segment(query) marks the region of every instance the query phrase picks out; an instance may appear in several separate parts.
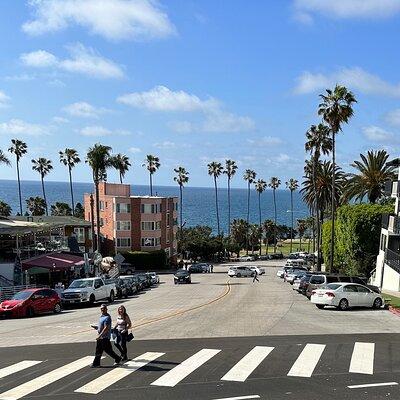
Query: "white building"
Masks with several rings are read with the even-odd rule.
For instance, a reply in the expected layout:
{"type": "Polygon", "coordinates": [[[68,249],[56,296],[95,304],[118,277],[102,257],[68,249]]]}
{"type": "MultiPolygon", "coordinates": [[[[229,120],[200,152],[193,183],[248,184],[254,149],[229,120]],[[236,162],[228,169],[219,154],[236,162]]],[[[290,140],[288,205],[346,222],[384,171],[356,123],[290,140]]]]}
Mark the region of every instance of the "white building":
{"type": "MultiPolygon", "coordinates": [[[[377,263],[376,270],[372,277],[373,284],[387,290],[400,291],[400,168],[398,168],[398,180],[387,184],[386,192],[393,198],[395,198],[395,210],[394,214],[387,215],[383,215],[380,242],[379,254],[377,258],[377,263]]],[[[392,161],[388,164],[396,167],[400,167],[400,158],[392,161]]]]}

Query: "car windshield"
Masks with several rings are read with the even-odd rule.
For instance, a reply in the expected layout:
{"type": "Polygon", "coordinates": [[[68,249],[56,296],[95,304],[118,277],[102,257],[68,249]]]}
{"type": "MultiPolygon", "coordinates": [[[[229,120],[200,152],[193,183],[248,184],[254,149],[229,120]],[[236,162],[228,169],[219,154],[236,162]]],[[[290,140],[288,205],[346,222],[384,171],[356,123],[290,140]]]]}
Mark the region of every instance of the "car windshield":
{"type": "Polygon", "coordinates": [[[16,293],[12,298],[12,300],[25,300],[29,298],[31,296],[32,292],[28,291],[23,291],[16,293]]]}
{"type": "Polygon", "coordinates": [[[85,288],[92,287],[93,280],[76,280],[74,281],[73,281],[69,287],[70,288],[85,288]]]}
{"type": "Polygon", "coordinates": [[[178,270],[176,273],[176,275],[188,275],[188,271],[184,270],[178,270]]]}

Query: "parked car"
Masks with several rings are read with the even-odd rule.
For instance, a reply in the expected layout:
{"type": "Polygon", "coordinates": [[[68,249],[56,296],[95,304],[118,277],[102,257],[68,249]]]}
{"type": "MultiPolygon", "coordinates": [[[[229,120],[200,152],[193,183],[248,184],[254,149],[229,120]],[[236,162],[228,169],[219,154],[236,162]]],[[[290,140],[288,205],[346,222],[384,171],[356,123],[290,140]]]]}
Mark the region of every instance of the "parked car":
{"type": "Polygon", "coordinates": [[[95,277],[93,278],[87,278],[74,280],[66,290],[62,293],[61,298],[63,304],[69,304],[86,303],[93,304],[98,301],[108,300],[109,302],[113,302],[116,294],[116,285],[113,283],[106,284],[102,277],[95,277]]]}
{"type": "Polygon", "coordinates": [[[288,259],[285,264],[285,266],[288,266],[293,268],[297,267],[298,268],[302,267],[303,268],[308,269],[308,263],[304,259],[300,258],[296,259],[288,259]]]}
{"type": "Polygon", "coordinates": [[[245,262],[255,261],[255,257],[254,256],[246,255],[248,256],[243,256],[239,257],[238,261],[245,262]]]}
{"type": "Polygon", "coordinates": [[[131,275],[135,272],[135,268],[132,264],[124,262],[120,265],[120,271],[121,275],[131,275]]]}
{"type": "Polygon", "coordinates": [[[183,283],[191,283],[191,276],[189,271],[182,269],[180,269],[176,271],[174,275],[174,284],[183,283]]]}
{"type": "Polygon", "coordinates": [[[190,273],[206,273],[210,272],[210,265],[205,263],[198,263],[190,265],[188,269],[190,273]]]}
{"type": "Polygon", "coordinates": [[[285,273],[290,269],[292,268],[289,266],[284,266],[283,268],[277,271],[277,276],[281,278],[284,278],[285,273]]]}
{"type": "Polygon", "coordinates": [[[231,267],[228,271],[228,275],[231,277],[238,277],[236,278],[245,277],[253,277],[255,273],[253,270],[246,266],[240,266],[236,267],[231,267]]]}
{"type": "Polygon", "coordinates": [[[128,297],[140,291],[141,286],[139,280],[133,276],[129,275],[123,275],[119,278],[125,283],[127,290],[128,297]]]}
{"type": "Polygon", "coordinates": [[[106,279],[105,283],[107,284],[111,284],[114,283],[116,287],[116,291],[115,294],[118,299],[125,298],[127,298],[129,293],[127,282],[125,282],[120,278],[117,278],[113,279],[106,279]]]}
{"type": "Polygon", "coordinates": [[[333,306],[343,311],[353,307],[367,307],[379,309],[384,305],[384,300],[381,295],[375,292],[363,285],[351,283],[342,283],[338,282],[329,284],[318,289],[313,290],[311,294],[311,302],[321,309],[327,306],[333,306]]]}
{"type": "Polygon", "coordinates": [[[160,283],[160,279],[159,276],[155,273],[157,272],[147,272],[146,274],[150,277],[152,284],[155,285],[160,283]]]}
{"type": "Polygon", "coordinates": [[[286,277],[285,278],[286,282],[287,282],[293,285],[294,281],[296,278],[304,276],[307,272],[307,270],[300,268],[291,268],[293,269],[289,269],[286,273],[286,277]]]}
{"type": "Polygon", "coordinates": [[[276,259],[283,259],[283,253],[281,252],[277,253],[273,253],[269,254],[269,257],[271,260],[276,259]]]}
{"type": "Polygon", "coordinates": [[[265,274],[265,269],[259,266],[253,266],[249,265],[248,267],[253,271],[257,271],[258,276],[259,275],[261,275],[265,274]]]}
{"type": "Polygon", "coordinates": [[[147,273],[138,273],[136,274],[132,275],[136,277],[141,281],[143,289],[144,288],[150,288],[152,284],[151,281],[151,279],[145,274],[147,273]]]}
{"type": "Polygon", "coordinates": [[[311,273],[307,273],[295,279],[293,283],[293,290],[295,290],[302,294],[305,294],[305,292],[308,286],[310,279],[312,275],[311,273]]]}
{"type": "Polygon", "coordinates": [[[62,311],[61,300],[57,292],[51,289],[26,289],[15,294],[10,300],[6,300],[0,303],[0,316],[19,317],[31,317],[35,315],[50,312],[59,313],[62,311]]]}
{"type": "Polygon", "coordinates": [[[270,255],[266,254],[267,255],[260,255],[258,259],[261,260],[269,260],[271,259],[270,255]]]}

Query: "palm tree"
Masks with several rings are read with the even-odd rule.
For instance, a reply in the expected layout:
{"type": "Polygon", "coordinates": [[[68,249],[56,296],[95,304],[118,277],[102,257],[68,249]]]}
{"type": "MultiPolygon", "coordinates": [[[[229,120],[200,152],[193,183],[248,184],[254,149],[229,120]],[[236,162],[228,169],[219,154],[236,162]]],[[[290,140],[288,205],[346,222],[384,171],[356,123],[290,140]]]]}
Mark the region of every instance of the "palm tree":
{"type": "Polygon", "coordinates": [[[65,150],[63,151],[59,151],[59,156],[61,164],[62,163],[66,166],[68,167],[69,177],[70,187],[71,199],[72,211],[72,215],[74,215],[75,206],[74,203],[73,187],[72,180],[72,168],[81,161],[78,154],[77,150],[70,148],[65,148],[65,150]]]}
{"type": "Polygon", "coordinates": [[[131,165],[129,159],[129,157],[120,153],[116,155],[114,155],[111,159],[111,163],[114,168],[119,172],[120,183],[122,184],[123,183],[123,179],[126,173],[131,165]]]}
{"type": "Polygon", "coordinates": [[[41,216],[45,214],[45,212],[47,205],[44,199],[40,197],[36,196],[38,197],[31,197],[27,199],[26,200],[27,208],[29,212],[30,212],[32,216],[41,216]]]}
{"type": "Polygon", "coordinates": [[[48,208],[46,196],[45,191],[44,181],[44,177],[53,169],[53,167],[50,160],[49,160],[45,158],[41,157],[35,160],[31,159],[33,165],[31,169],[36,171],[40,174],[42,187],[43,198],[45,202],[46,215],[48,216],[48,208]]]}
{"type": "Polygon", "coordinates": [[[328,125],[332,134],[332,197],[331,204],[332,208],[331,213],[332,226],[331,237],[331,247],[330,251],[331,255],[330,264],[330,269],[333,270],[334,256],[334,244],[335,236],[334,232],[335,218],[335,174],[336,170],[335,149],[335,137],[342,129],[342,124],[347,123],[353,115],[353,110],[352,105],[357,102],[353,93],[343,86],[336,85],[333,91],[329,89],[326,90],[326,94],[321,94],[320,96],[322,100],[318,108],[318,113],[328,125]]]}
{"type": "Polygon", "coordinates": [[[281,182],[277,177],[272,177],[269,182],[268,186],[272,188],[273,192],[274,212],[274,225],[275,223],[274,230],[274,253],[276,253],[277,243],[277,216],[276,197],[276,189],[280,186],[281,182]]]}
{"type": "Polygon", "coordinates": [[[267,187],[267,183],[263,180],[262,179],[258,179],[255,183],[255,188],[258,194],[258,198],[259,218],[260,238],[260,248],[259,253],[261,256],[262,246],[262,224],[261,205],[261,194],[265,191],[267,187]]]}
{"type": "Polygon", "coordinates": [[[260,238],[262,235],[262,227],[257,224],[251,224],[248,229],[249,233],[248,238],[249,236],[249,246],[250,244],[252,254],[254,254],[254,247],[258,245],[259,243],[261,247],[260,238]]]}
{"type": "Polygon", "coordinates": [[[158,170],[160,166],[159,157],[157,157],[152,155],[148,155],[147,154],[145,162],[141,166],[146,167],[149,172],[150,182],[150,196],[153,196],[153,194],[152,175],[158,170]]]}
{"type": "Polygon", "coordinates": [[[174,177],[174,181],[178,183],[180,191],[180,237],[182,241],[183,216],[183,211],[182,213],[183,205],[183,188],[185,184],[189,181],[189,174],[186,170],[185,168],[180,166],[180,167],[174,169],[174,171],[177,175],[174,177]]]}
{"type": "Polygon", "coordinates": [[[266,254],[268,254],[269,242],[270,238],[273,237],[275,230],[275,225],[274,221],[268,219],[263,222],[263,229],[265,234],[266,246],[266,254]]]}
{"type": "Polygon", "coordinates": [[[19,196],[20,210],[20,214],[21,216],[23,212],[22,209],[22,199],[21,192],[20,177],[19,166],[19,162],[22,156],[27,153],[27,147],[26,143],[20,140],[16,139],[12,139],[11,142],[12,144],[8,151],[16,155],[16,166],[17,172],[18,188],[19,196]]]}
{"type": "Polygon", "coordinates": [[[54,216],[69,216],[73,215],[71,207],[66,203],[62,202],[56,202],[55,204],[51,205],[51,215],[54,216]]]}
{"type": "Polygon", "coordinates": [[[291,178],[287,183],[286,181],[286,188],[290,190],[291,204],[291,222],[290,241],[290,253],[292,253],[293,231],[294,225],[293,212],[294,214],[293,205],[293,192],[298,189],[299,185],[298,186],[298,181],[295,179],[291,178]]]}
{"type": "Polygon", "coordinates": [[[213,176],[214,182],[215,192],[216,212],[217,222],[217,226],[218,236],[220,236],[220,224],[219,217],[218,198],[217,179],[221,174],[223,172],[223,168],[221,164],[222,163],[217,162],[213,161],[215,162],[212,162],[207,165],[208,169],[208,175],[213,176]]]}
{"type": "Polygon", "coordinates": [[[303,237],[305,232],[307,228],[306,221],[302,219],[299,219],[297,222],[297,230],[299,234],[300,242],[300,251],[302,251],[302,246],[301,248],[302,242],[302,237],[303,237]]]}
{"type": "Polygon", "coordinates": [[[231,207],[230,186],[230,182],[233,176],[235,175],[237,168],[236,162],[232,160],[228,159],[226,160],[225,161],[225,168],[223,172],[223,173],[227,175],[228,195],[228,235],[230,235],[231,225],[231,207]]]}
{"type": "Polygon", "coordinates": [[[7,217],[11,215],[12,210],[10,206],[6,203],[0,200],[0,216],[2,216],[7,217]]]}
{"type": "Polygon", "coordinates": [[[86,163],[88,163],[92,170],[92,175],[95,188],[96,217],[96,250],[100,252],[100,217],[99,186],[99,182],[106,178],[106,171],[111,165],[110,159],[111,157],[110,153],[113,149],[111,147],[107,146],[97,143],[92,147],[88,149],[86,160],[86,163]]]}
{"type": "MultiPolygon", "coordinates": [[[[246,182],[247,181],[248,188],[247,199],[247,216],[246,220],[248,225],[249,225],[250,204],[250,185],[255,181],[256,175],[257,175],[255,171],[250,169],[246,169],[243,178],[246,182]]],[[[246,249],[246,253],[248,256],[248,240],[247,238],[246,249]]]]}
{"type": "Polygon", "coordinates": [[[391,181],[395,179],[395,167],[387,165],[387,159],[389,158],[389,154],[384,150],[377,151],[368,151],[366,156],[360,153],[361,161],[355,161],[350,165],[354,168],[358,170],[358,173],[350,173],[344,192],[345,197],[349,200],[353,198],[360,201],[366,196],[370,203],[374,203],[384,195],[384,186],[386,181],[391,181]]]}
{"type": "Polygon", "coordinates": [[[10,161],[9,160],[5,154],[1,149],[0,151],[0,164],[3,164],[10,165],[10,161]]]}
{"type": "Polygon", "coordinates": [[[245,247],[246,245],[247,233],[248,235],[249,226],[245,220],[243,219],[234,219],[231,224],[231,233],[230,237],[237,246],[241,249],[245,247]]]}
{"type": "MultiPolygon", "coordinates": [[[[317,126],[313,124],[306,133],[306,137],[305,150],[311,154],[312,174],[314,185],[314,190],[316,193],[315,181],[316,183],[316,169],[320,159],[321,153],[327,155],[332,149],[332,139],[330,136],[330,131],[329,127],[321,123],[317,126]]],[[[315,204],[310,205],[310,209],[314,214],[315,212],[317,240],[317,270],[321,271],[321,246],[320,242],[321,232],[321,227],[319,214],[320,212],[320,206],[318,203],[318,197],[315,197],[315,204]]]]}

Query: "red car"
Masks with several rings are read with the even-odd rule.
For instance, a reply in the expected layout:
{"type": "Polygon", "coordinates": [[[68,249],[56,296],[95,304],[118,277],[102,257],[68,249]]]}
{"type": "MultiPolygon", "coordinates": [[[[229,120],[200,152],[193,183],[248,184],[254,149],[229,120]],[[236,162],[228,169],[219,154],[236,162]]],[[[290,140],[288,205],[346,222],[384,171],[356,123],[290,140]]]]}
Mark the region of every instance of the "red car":
{"type": "Polygon", "coordinates": [[[35,315],[49,312],[60,313],[61,311],[61,300],[57,292],[51,289],[26,289],[15,294],[12,299],[3,301],[0,305],[0,315],[15,317],[31,317],[35,315]]]}

